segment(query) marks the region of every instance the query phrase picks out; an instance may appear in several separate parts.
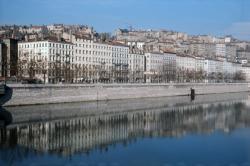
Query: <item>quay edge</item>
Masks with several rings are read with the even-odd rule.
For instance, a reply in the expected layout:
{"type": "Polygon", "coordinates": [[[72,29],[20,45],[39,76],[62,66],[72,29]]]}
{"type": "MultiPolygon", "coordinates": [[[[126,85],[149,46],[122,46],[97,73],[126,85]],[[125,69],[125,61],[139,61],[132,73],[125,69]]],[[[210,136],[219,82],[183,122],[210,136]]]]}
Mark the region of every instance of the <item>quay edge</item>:
{"type": "Polygon", "coordinates": [[[114,100],[131,99],[144,98],[165,97],[178,96],[185,96],[190,95],[190,88],[194,89],[196,95],[217,94],[228,93],[249,92],[249,84],[245,83],[181,83],[170,84],[92,84],[88,85],[84,84],[34,84],[36,85],[28,84],[11,84],[7,85],[13,90],[12,98],[2,106],[13,106],[47,104],[63,103],[78,102],[97,101],[114,100]]]}

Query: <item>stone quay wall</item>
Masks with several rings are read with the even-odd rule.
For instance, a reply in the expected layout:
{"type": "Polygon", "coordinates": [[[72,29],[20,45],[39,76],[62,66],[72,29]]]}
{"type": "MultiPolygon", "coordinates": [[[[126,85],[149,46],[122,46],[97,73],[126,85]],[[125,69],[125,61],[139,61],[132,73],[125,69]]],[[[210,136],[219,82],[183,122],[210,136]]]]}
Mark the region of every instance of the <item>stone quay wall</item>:
{"type": "Polygon", "coordinates": [[[178,96],[183,96],[190,95],[190,90],[191,88],[195,89],[195,95],[216,94],[228,93],[243,92],[248,92],[248,84],[240,83],[234,83],[230,84],[218,83],[201,84],[195,83],[186,83],[184,84],[96,84],[92,85],[69,84],[57,84],[49,85],[51,84],[41,85],[34,85],[12,84],[7,85],[13,89],[12,98],[8,102],[3,105],[6,106],[13,106],[28,105],[60,103],[76,102],[91,101],[98,101],[126,99],[147,98],[159,97],[178,96]]]}

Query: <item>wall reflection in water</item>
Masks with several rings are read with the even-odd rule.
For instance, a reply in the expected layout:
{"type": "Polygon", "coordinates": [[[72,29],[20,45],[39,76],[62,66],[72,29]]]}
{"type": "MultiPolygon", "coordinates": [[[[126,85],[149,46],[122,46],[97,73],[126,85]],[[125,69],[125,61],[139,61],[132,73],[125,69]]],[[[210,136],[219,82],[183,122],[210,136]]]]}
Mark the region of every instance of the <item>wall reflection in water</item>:
{"type": "Polygon", "coordinates": [[[233,100],[226,102],[221,102],[206,104],[198,104],[194,103],[189,105],[183,105],[179,103],[172,107],[167,106],[155,109],[151,109],[131,111],[110,112],[99,114],[88,115],[66,119],[58,119],[36,122],[13,124],[5,128],[1,128],[0,145],[1,156],[2,160],[13,158],[22,158],[32,153],[33,154],[41,155],[47,153],[56,154],[66,156],[72,155],[78,153],[89,153],[97,149],[103,151],[107,151],[110,145],[118,143],[123,143],[127,145],[135,141],[139,138],[152,137],[182,137],[188,134],[206,134],[214,132],[216,130],[220,130],[224,132],[229,132],[240,127],[248,127],[250,124],[250,112],[246,102],[241,100],[233,100]]]}

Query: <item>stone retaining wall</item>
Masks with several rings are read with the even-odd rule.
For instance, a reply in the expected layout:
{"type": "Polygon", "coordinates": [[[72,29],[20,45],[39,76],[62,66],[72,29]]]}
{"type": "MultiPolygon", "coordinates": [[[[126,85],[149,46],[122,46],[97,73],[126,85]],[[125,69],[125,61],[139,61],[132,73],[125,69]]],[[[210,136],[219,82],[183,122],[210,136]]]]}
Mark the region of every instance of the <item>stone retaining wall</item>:
{"type": "Polygon", "coordinates": [[[38,104],[61,103],[72,102],[91,101],[108,100],[121,99],[144,98],[158,97],[177,96],[182,96],[190,94],[190,88],[194,88],[197,95],[208,94],[226,93],[239,92],[244,92],[248,91],[248,85],[246,84],[193,84],[188,84],[107,84],[85,85],[74,84],[68,85],[33,85],[11,84],[7,86],[13,88],[13,92],[12,99],[3,106],[8,106],[29,105],[38,104]]]}

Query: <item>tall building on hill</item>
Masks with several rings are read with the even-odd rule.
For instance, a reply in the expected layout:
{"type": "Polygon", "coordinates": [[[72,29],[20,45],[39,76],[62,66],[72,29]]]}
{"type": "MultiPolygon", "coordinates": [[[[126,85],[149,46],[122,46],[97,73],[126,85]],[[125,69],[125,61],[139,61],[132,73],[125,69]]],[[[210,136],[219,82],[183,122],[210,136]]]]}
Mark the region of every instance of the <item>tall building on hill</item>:
{"type": "Polygon", "coordinates": [[[2,49],[3,45],[1,41],[0,42],[0,77],[3,77],[2,72],[2,49]]]}

